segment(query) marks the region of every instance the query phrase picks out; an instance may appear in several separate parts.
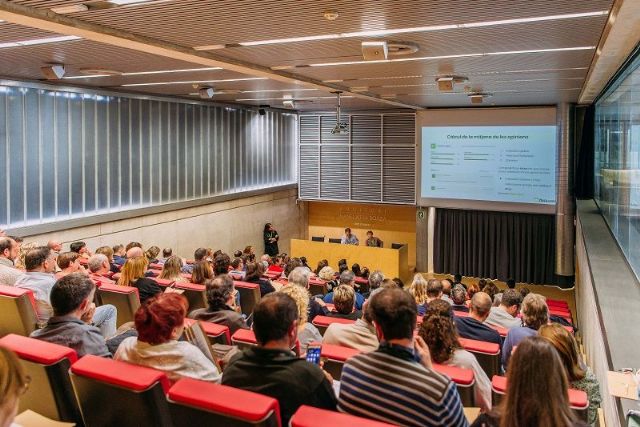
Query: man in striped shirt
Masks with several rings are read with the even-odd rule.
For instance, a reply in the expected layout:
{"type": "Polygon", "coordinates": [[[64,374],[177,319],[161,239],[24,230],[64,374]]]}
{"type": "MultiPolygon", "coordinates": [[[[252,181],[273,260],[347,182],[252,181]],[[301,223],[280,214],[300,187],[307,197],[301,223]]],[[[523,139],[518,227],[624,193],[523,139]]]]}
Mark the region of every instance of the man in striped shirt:
{"type": "Polygon", "coordinates": [[[468,426],[455,384],[447,377],[432,370],[428,347],[421,337],[413,337],[416,325],[417,309],[414,299],[406,292],[400,289],[385,289],[374,296],[369,302],[376,331],[381,343],[377,351],[357,355],[347,361],[342,372],[338,409],[342,412],[404,426],[468,426]]]}

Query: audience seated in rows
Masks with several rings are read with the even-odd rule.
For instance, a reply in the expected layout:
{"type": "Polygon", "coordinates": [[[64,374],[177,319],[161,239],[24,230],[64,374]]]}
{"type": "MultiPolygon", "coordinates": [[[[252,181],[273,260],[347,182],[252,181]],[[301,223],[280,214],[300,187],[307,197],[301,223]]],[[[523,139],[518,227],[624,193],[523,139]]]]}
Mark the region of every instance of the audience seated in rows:
{"type": "Polygon", "coordinates": [[[55,275],[56,279],[59,279],[67,275],[75,273],[88,274],[85,268],[81,265],[80,261],[81,255],[75,252],[63,252],[58,255],[57,260],[57,264],[60,270],[55,275]]]}
{"type": "Polygon", "coordinates": [[[414,338],[417,316],[417,308],[413,297],[401,289],[385,289],[370,299],[371,311],[376,331],[381,343],[376,351],[356,355],[347,360],[342,371],[338,409],[351,414],[374,419],[389,423],[410,426],[466,426],[467,424],[458,392],[454,383],[448,377],[433,371],[428,346],[420,336],[414,338]]]}
{"type": "Polygon", "coordinates": [[[579,355],[578,346],[574,336],[561,325],[556,323],[540,326],[539,335],[551,343],[557,351],[565,369],[570,388],[585,391],[589,400],[588,415],[588,423],[595,426],[598,416],[597,410],[602,400],[598,381],[591,369],[582,362],[579,355]]]}
{"type": "Polygon", "coordinates": [[[380,287],[385,279],[385,274],[378,270],[374,270],[368,277],[369,290],[365,293],[363,293],[364,298],[369,298],[370,294],[376,289],[380,287]]]}
{"type": "MultiPolygon", "coordinates": [[[[209,280],[213,279],[215,276],[212,267],[210,263],[206,261],[199,261],[194,264],[193,268],[190,282],[197,284],[205,284],[209,280]]],[[[185,279],[185,281],[190,281],[188,280],[185,279]]],[[[226,274],[225,272],[221,274],[226,274]]]]}
{"type": "MultiPolygon", "coordinates": [[[[333,323],[328,326],[322,339],[322,343],[344,346],[365,352],[374,351],[378,348],[379,342],[373,322],[369,301],[369,298],[363,305],[362,317],[357,319],[354,324],[333,323]]],[[[370,298],[382,291],[382,288],[377,288],[371,293],[370,298]]]]}
{"type": "Polygon", "coordinates": [[[458,332],[461,337],[471,339],[488,342],[495,343],[499,345],[502,343],[499,333],[484,323],[490,312],[492,305],[492,300],[485,292],[476,292],[472,298],[470,304],[469,317],[456,316],[455,321],[458,332]]]}
{"type": "Polygon", "coordinates": [[[110,265],[109,260],[106,255],[102,254],[96,253],[88,260],[87,266],[90,277],[97,277],[103,278],[110,273],[110,265]]]}
{"type": "Polygon", "coordinates": [[[454,311],[463,312],[469,312],[469,308],[466,304],[467,298],[467,291],[461,286],[455,285],[451,292],[452,305],[451,306],[454,311]]]}
{"type": "Polygon", "coordinates": [[[150,264],[153,264],[157,263],[158,259],[157,258],[160,252],[160,248],[157,246],[151,246],[146,250],[144,254],[150,264]]]}
{"type": "Polygon", "coordinates": [[[188,282],[188,280],[182,276],[182,271],[183,263],[181,258],[177,256],[170,256],[165,262],[162,266],[162,270],[160,273],[159,278],[164,280],[168,280],[174,282],[188,282]]]}
{"type": "Polygon", "coordinates": [[[286,426],[294,412],[302,405],[306,405],[332,410],[336,408],[336,400],[332,386],[332,379],[320,367],[300,358],[291,348],[295,347],[298,336],[298,321],[300,314],[295,302],[290,296],[280,292],[266,295],[255,308],[253,327],[258,345],[250,348],[232,358],[223,373],[222,384],[256,392],[276,398],[279,402],[282,425],[286,426]]]}
{"type": "Polygon", "coordinates": [[[231,262],[230,258],[226,253],[221,253],[214,257],[213,271],[213,275],[215,276],[228,273],[231,262]]]}
{"type": "Polygon", "coordinates": [[[507,371],[507,380],[508,386],[506,395],[498,406],[489,413],[480,415],[471,426],[474,427],[531,426],[575,427],[585,425],[578,421],[569,404],[568,390],[569,386],[562,361],[554,347],[544,338],[537,336],[532,336],[524,339],[520,342],[507,371]]]}
{"type": "Polygon", "coordinates": [[[451,281],[449,279],[445,278],[440,280],[440,281],[442,285],[442,294],[441,299],[442,299],[450,304],[453,304],[453,300],[451,298],[451,294],[453,286],[451,281]]]}
{"type": "Polygon", "coordinates": [[[25,262],[26,272],[19,276],[15,283],[15,287],[31,290],[36,301],[36,309],[39,322],[46,323],[51,316],[52,312],[49,296],[51,290],[56,281],[54,273],[56,268],[57,254],[47,247],[39,247],[28,252],[25,257],[25,262]]]}
{"type": "Polygon", "coordinates": [[[0,237],[0,284],[4,285],[13,286],[18,278],[24,272],[15,267],[14,260],[18,257],[20,250],[20,245],[14,240],[8,237],[0,237]]]}
{"type": "Polygon", "coordinates": [[[522,322],[517,316],[519,312],[522,301],[522,297],[518,291],[514,289],[507,289],[501,294],[500,305],[491,307],[490,313],[485,322],[489,325],[496,326],[509,329],[521,326],[522,322]]]}
{"type": "Polygon", "coordinates": [[[260,288],[261,298],[268,294],[275,291],[275,289],[269,280],[262,277],[266,271],[261,263],[248,263],[246,267],[246,275],[244,280],[247,282],[252,283],[258,284],[260,288]]]}
{"type": "Polygon", "coordinates": [[[70,251],[79,254],[82,258],[89,259],[92,254],[87,245],[84,241],[78,241],[70,244],[70,251]]]}
{"type": "Polygon", "coordinates": [[[94,255],[100,254],[106,256],[108,260],[109,264],[109,271],[113,273],[117,273],[120,269],[118,265],[114,262],[114,252],[112,248],[108,246],[103,246],[96,249],[94,255]]]}
{"type": "Polygon", "coordinates": [[[526,337],[536,335],[539,328],[543,325],[549,323],[549,313],[545,298],[541,295],[533,293],[529,293],[523,300],[521,309],[523,326],[516,327],[509,330],[502,346],[502,361],[503,367],[507,367],[512,350],[526,337]]]}
{"type": "Polygon", "coordinates": [[[0,347],[0,426],[5,427],[11,426],[15,417],[18,413],[20,397],[27,391],[29,385],[30,379],[25,372],[17,356],[11,351],[3,347],[0,347]]]}
{"type": "Polygon", "coordinates": [[[332,291],[333,296],[332,301],[333,302],[335,311],[331,311],[326,315],[329,317],[353,320],[359,319],[361,316],[361,310],[355,310],[356,292],[350,285],[340,285],[332,291]]]}
{"type": "MultiPolygon", "coordinates": [[[[158,284],[152,279],[145,277],[147,269],[148,262],[147,258],[142,255],[132,257],[129,256],[121,271],[121,275],[117,283],[122,286],[132,286],[138,288],[140,303],[142,304],[150,298],[151,298],[162,292],[162,290],[158,284]]],[[[134,248],[127,251],[135,251],[137,249],[141,251],[139,248],[134,248]]]]}
{"type": "Polygon", "coordinates": [[[417,307],[418,313],[420,315],[424,314],[424,305],[428,302],[427,289],[427,281],[422,274],[416,273],[413,278],[412,282],[407,290],[414,299],[417,307]]]}
{"type": "MultiPolygon", "coordinates": [[[[348,286],[354,289],[355,295],[355,306],[356,310],[361,310],[365,299],[361,293],[355,292],[355,275],[349,270],[344,270],[340,275],[340,280],[339,284],[348,286]]],[[[323,299],[325,303],[333,303],[334,294],[335,288],[334,290],[326,294],[323,299]]]]}
{"type": "Polygon", "coordinates": [[[324,266],[317,275],[320,279],[324,281],[328,293],[332,292],[335,287],[339,285],[339,280],[336,280],[335,271],[332,267],[328,266],[324,266]]]}
{"type": "Polygon", "coordinates": [[[156,263],[162,265],[173,255],[173,250],[170,248],[164,248],[162,251],[162,255],[161,257],[157,259],[156,263]]]}
{"type": "Polygon", "coordinates": [[[227,275],[221,275],[206,281],[206,286],[207,308],[196,309],[189,314],[190,318],[198,320],[211,322],[229,327],[231,334],[235,333],[239,329],[247,329],[249,328],[244,318],[236,305],[236,299],[237,291],[234,286],[234,283],[231,277],[227,275]]]}
{"type": "MultiPolygon", "coordinates": [[[[102,331],[92,324],[97,308],[93,302],[96,287],[93,281],[81,273],[72,273],[58,280],[54,285],[50,294],[50,298],[53,309],[53,315],[44,328],[35,330],[30,337],[72,348],[80,358],[87,354],[104,357],[111,357],[111,353],[108,349],[102,331]]],[[[108,307],[115,310],[112,306],[101,306],[108,307]]]]}
{"type": "Polygon", "coordinates": [[[231,263],[232,268],[229,272],[229,274],[236,276],[242,279],[244,279],[246,273],[244,267],[244,262],[241,257],[236,257],[231,263]]]}
{"type": "Polygon", "coordinates": [[[491,382],[473,354],[463,349],[460,343],[458,333],[453,318],[451,307],[446,301],[436,299],[428,303],[426,311],[418,333],[428,345],[432,362],[473,370],[475,381],[475,402],[484,412],[492,409],[492,397],[491,382]]]}
{"type": "MultiPolygon", "coordinates": [[[[200,247],[202,248],[197,248],[194,252],[194,263],[200,261],[206,260],[207,254],[207,250],[208,249],[200,247]]],[[[187,262],[182,268],[182,272],[187,274],[191,274],[193,269],[193,264],[188,264],[187,262]]]]}
{"type": "MultiPolygon", "coordinates": [[[[296,267],[289,275],[287,280],[289,284],[299,286],[308,291],[309,287],[309,282],[310,270],[303,267],[296,267]]],[[[308,310],[308,316],[307,321],[311,323],[316,316],[321,315],[327,315],[329,311],[323,300],[310,295],[309,297],[308,310]]]]}
{"type": "Polygon", "coordinates": [[[278,292],[283,293],[291,297],[295,302],[299,313],[298,324],[298,330],[297,334],[300,347],[300,354],[306,354],[309,344],[313,342],[322,342],[322,336],[317,328],[312,323],[308,322],[308,316],[309,294],[307,290],[299,286],[289,284],[281,288],[278,292]]]}
{"type": "Polygon", "coordinates": [[[112,251],[113,249],[113,263],[120,267],[124,265],[126,261],[126,251],[124,246],[120,244],[116,244],[118,245],[113,246],[112,251]]]}
{"type": "Polygon", "coordinates": [[[178,341],[184,331],[184,320],[188,306],[186,298],[176,293],[165,293],[151,299],[139,307],[135,315],[135,327],[138,333],[138,337],[129,337],[122,341],[114,356],[115,359],[138,365],[146,366],[166,373],[170,381],[176,381],[181,378],[186,377],[219,383],[221,376],[215,364],[205,356],[199,348],[185,341],[178,341]]]}

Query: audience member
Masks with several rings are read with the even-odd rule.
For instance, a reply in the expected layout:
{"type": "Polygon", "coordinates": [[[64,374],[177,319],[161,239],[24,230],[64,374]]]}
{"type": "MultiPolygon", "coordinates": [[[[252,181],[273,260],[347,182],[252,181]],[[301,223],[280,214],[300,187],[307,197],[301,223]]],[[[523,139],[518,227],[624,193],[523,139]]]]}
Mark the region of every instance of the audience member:
{"type": "Polygon", "coordinates": [[[471,300],[470,308],[468,317],[459,316],[455,317],[455,322],[460,336],[464,338],[495,343],[500,345],[502,343],[499,333],[484,323],[490,312],[492,305],[490,297],[485,292],[477,292],[471,300]]]}
{"type": "Polygon", "coordinates": [[[15,287],[31,290],[36,301],[36,308],[38,317],[40,322],[46,323],[51,316],[52,312],[49,298],[50,292],[56,280],[54,275],[56,264],[57,254],[47,247],[39,247],[29,251],[25,257],[25,262],[26,272],[19,276],[15,283],[15,287]]]}
{"type": "Polygon", "coordinates": [[[189,317],[197,320],[206,321],[227,326],[230,330],[231,334],[235,333],[238,329],[249,329],[246,322],[236,305],[236,300],[237,290],[235,289],[233,279],[227,275],[221,275],[205,282],[208,307],[194,310],[189,315],[189,317]]]}
{"type": "Polygon", "coordinates": [[[107,257],[109,265],[109,271],[115,273],[119,272],[119,267],[114,261],[114,252],[112,248],[108,246],[103,246],[96,249],[94,255],[97,254],[101,254],[107,257]]]}
{"type": "Polygon", "coordinates": [[[433,362],[473,370],[475,379],[475,403],[485,412],[491,410],[492,404],[492,395],[491,382],[473,354],[463,349],[459,341],[458,333],[456,329],[450,304],[443,300],[436,299],[428,303],[424,317],[419,330],[419,334],[427,344],[433,362]]]}
{"type": "MultiPolygon", "coordinates": [[[[310,271],[303,267],[297,267],[288,275],[288,283],[292,285],[296,285],[301,287],[308,291],[309,287],[309,279],[310,271]]],[[[307,320],[310,324],[317,315],[326,315],[329,311],[322,299],[309,295],[308,312],[308,316],[307,320]]]]}
{"type": "Polygon", "coordinates": [[[144,253],[148,260],[149,264],[153,264],[157,263],[158,259],[157,260],[159,253],[160,255],[160,248],[157,246],[151,246],[144,253]]]}
{"type": "Polygon", "coordinates": [[[378,270],[375,270],[368,276],[369,288],[368,292],[362,294],[366,298],[368,298],[372,292],[380,287],[382,283],[385,279],[384,273],[378,270]]]}
{"type": "Polygon", "coordinates": [[[271,223],[266,223],[263,229],[263,237],[265,250],[264,251],[267,255],[274,256],[279,253],[278,243],[279,237],[278,233],[275,229],[271,223]]]}
{"type": "Polygon", "coordinates": [[[507,288],[510,289],[515,289],[516,285],[516,281],[512,278],[508,278],[506,281],[507,288]]]}
{"type": "Polygon", "coordinates": [[[57,253],[60,253],[62,250],[62,244],[58,241],[52,240],[47,243],[47,247],[48,247],[53,251],[57,253]]]}
{"type": "MultiPolygon", "coordinates": [[[[197,249],[194,252],[194,263],[196,262],[205,260],[205,259],[207,255],[207,249],[202,247],[197,249]]],[[[186,263],[182,268],[182,272],[188,274],[192,274],[193,266],[193,264],[190,264],[186,263]]]]}
{"type": "Polygon", "coordinates": [[[321,280],[325,281],[326,288],[328,293],[332,292],[333,289],[339,284],[339,280],[336,280],[335,276],[335,272],[333,268],[329,266],[324,266],[317,275],[321,280]]]}
{"type": "Polygon", "coordinates": [[[417,312],[415,301],[408,293],[399,289],[384,289],[370,300],[372,318],[381,344],[377,351],[359,354],[348,359],[342,370],[340,393],[338,407],[340,411],[393,424],[409,426],[466,426],[467,423],[455,384],[447,377],[432,370],[429,349],[421,337],[414,338],[414,330],[416,326],[417,312]]]}
{"type": "Polygon", "coordinates": [[[158,258],[156,262],[158,264],[164,264],[173,254],[172,248],[164,248],[162,251],[162,257],[158,258]]]}
{"type": "Polygon", "coordinates": [[[0,284],[11,286],[15,285],[17,278],[24,273],[15,267],[14,260],[19,256],[19,245],[12,239],[8,237],[0,237],[0,284]]]}
{"type": "MultiPolygon", "coordinates": [[[[126,253],[126,257],[127,261],[129,259],[141,257],[146,257],[142,248],[138,246],[133,246],[127,250],[126,253]]],[[[148,260],[147,263],[148,265],[148,260]]]]}
{"type": "Polygon", "coordinates": [[[340,285],[334,289],[332,301],[334,305],[335,311],[331,311],[326,315],[329,317],[342,318],[344,319],[355,320],[361,317],[361,311],[357,310],[354,310],[355,298],[355,289],[348,285],[340,285]]]}
{"type": "Polygon", "coordinates": [[[409,294],[413,297],[417,307],[418,314],[423,316],[424,312],[424,306],[428,299],[427,292],[427,281],[422,274],[416,273],[413,278],[412,282],[408,289],[409,294]]]}
{"type": "Polygon", "coordinates": [[[300,258],[295,257],[291,257],[287,262],[283,271],[282,276],[286,280],[290,274],[295,268],[303,266],[301,261],[300,258]]]}
{"type": "Polygon", "coordinates": [[[598,416],[597,411],[602,400],[598,381],[591,369],[581,361],[577,343],[572,334],[561,325],[553,322],[552,324],[542,325],[538,332],[540,336],[550,342],[557,351],[564,366],[570,388],[581,390],[587,393],[589,402],[588,415],[588,424],[595,425],[598,416]]]}
{"type": "Polygon", "coordinates": [[[77,253],[82,257],[88,259],[92,254],[84,241],[78,241],[70,244],[70,251],[73,252],[77,253]]]}
{"type": "Polygon", "coordinates": [[[541,337],[533,336],[523,340],[520,344],[507,371],[507,380],[508,386],[506,394],[501,403],[491,413],[479,415],[471,427],[531,426],[574,427],[585,425],[578,421],[570,407],[568,395],[568,383],[562,362],[558,353],[550,343],[541,337]]]}
{"type": "Polygon", "coordinates": [[[481,291],[487,294],[491,298],[492,302],[493,303],[495,295],[499,293],[501,291],[493,281],[488,280],[485,285],[484,287],[481,287],[481,291]]]}
{"type": "Polygon", "coordinates": [[[462,281],[463,276],[460,274],[455,274],[453,278],[453,280],[452,285],[454,286],[458,285],[462,286],[466,291],[467,287],[462,281]]]}
{"type": "Polygon", "coordinates": [[[291,297],[282,293],[272,293],[263,298],[255,308],[253,327],[258,345],[247,350],[231,359],[223,374],[222,384],[256,392],[276,398],[280,404],[281,424],[285,427],[294,413],[302,404],[332,410],[336,409],[336,401],[330,378],[321,368],[298,357],[292,350],[297,340],[299,312],[295,302],[291,297]]]}
{"type": "Polygon", "coordinates": [[[380,288],[387,289],[399,289],[399,287],[395,281],[389,278],[385,278],[380,286],[380,288]]]}
{"type": "Polygon", "coordinates": [[[531,292],[528,288],[524,287],[522,287],[521,289],[520,287],[520,292],[523,299],[531,292]]]}
{"type": "Polygon", "coordinates": [[[467,293],[468,299],[472,299],[475,294],[480,291],[480,289],[478,285],[474,283],[472,283],[465,289],[467,289],[467,293]]]}
{"type": "Polygon", "coordinates": [[[290,296],[296,303],[299,312],[298,325],[298,339],[300,346],[300,353],[303,355],[307,353],[308,345],[313,342],[322,342],[322,336],[317,328],[312,323],[308,322],[308,316],[309,294],[307,290],[299,286],[290,284],[283,287],[278,291],[290,296]]]}
{"type": "Polygon", "coordinates": [[[301,255],[300,259],[302,266],[310,272],[312,271],[309,265],[308,266],[308,261],[306,257],[302,256],[301,255]]]}
{"type": "Polygon", "coordinates": [[[118,266],[123,266],[126,261],[126,251],[124,246],[120,244],[119,244],[112,246],[113,254],[113,262],[118,266]]]}
{"type": "Polygon", "coordinates": [[[182,259],[178,256],[170,256],[164,263],[162,266],[162,271],[160,272],[159,279],[169,280],[175,282],[181,283],[190,281],[182,276],[182,270],[183,264],[182,259]]]}
{"type": "Polygon", "coordinates": [[[223,274],[228,274],[230,265],[231,265],[231,260],[227,253],[221,253],[214,258],[213,274],[216,276],[223,274]]]}
{"type": "Polygon", "coordinates": [[[109,261],[106,255],[102,254],[94,254],[88,261],[87,265],[89,270],[90,276],[98,276],[102,278],[110,273],[110,266],[109,261]]]}
{"type": "Polygon", "coordinates": [[[244,279],[246,273],[244,263],[242,259],[243,258],[237,257],[231,262],[231,268],[232,268],[229,272],[229,274],[241,280],[244,279]]]}
{"type": "Polygon", "coordinates": [[[135,326],[139,337],[130,337],[122,341],[114,356],[115,359],[138,365],[146,366],[166,373],[170,381],[176,381],[181,378],[186,377],[207,381],[219,382],[221,377],[216,365],[204,355],[200,349],[187,341],[178,341],[184,331],[184,319],[187,311],[188,303],[185,297],[176,293],[168,293],[158,295],[139,307],[135,315],[135,326]]]}
{"type": "Polygon", "coordinates": [[[246,282],[258,284],[260,287],[261,298],[269,293],[275,292],[275,289],[269,280],[262,278],[265,270],[261,263],[248,263],[246,267],[246,273],[245,280],[246,282]]]}
{"type": "MultiPolygon", "coordinates": [[[[349,270],[340,273],[340,280],[339,285],[345,285],[349,286],[354,289],[355,295],[355,306],[356,310],[361,310],[365,299],[361,294],[355,291],[355,275],[349,270]]],[[[328,293],[327,293],[323,299],[325,303],[332,303],[335,289],[328,293]]]]}
{"type": "Polygon", "coordinates": [[[522,302],[522,298],[519,292],[514,289],[507,289],[502,293],[501,304],[497,307],[492,307],[489,315],[485,322],[489,325],[502,327],[508,329],[521,326],[522,322],[517,316],[522,302]]]}
{"type": "Polygon", "coordinates": [[[462,286],[457,285],[452,289],[451,296],[453,304],[451,306],[454,311],[463,312],[469,312],[469,309],[466,304],[466,299],[467,293],[462,286]]]}
{"type": "Polygon", "coordinates": [[[429,279],[427,282],[427,286],[426,291],[427,295],[427,299],[426,303],[438,299],[442,299],[443,295],[443,284],[441,280],[437,279],[429,279]]]}
{"type": "Polygon", "coordinates": [[[206,261],[200,261],[195,263],[193,269],[191,279],[191,283],[200,284],[205,284],[206,281],[214,278],[213,270],[211,264],[206,261]]]}
{"type": "Polygon", "coordinates": [[[17,357],[12,351],[0,346],[0,426],[7,427],[14,425],[13,421],[18,412],[20,397],[27,391],[30,381],[30,377],[26,375],[25,371],[17,357]]]}
{"type": "MultiPolygon", "coordinates": [[[[88,354],[104,357],[111,357],[101,330],[94,326],[93,323],[96,307],[93,302],[96,287],[92,280],[79,273],[74,273],[66,276],[56,282],[51,291],[50,298],[53,309],[53,315],[45,327],[34,331],[30,337],[72,348],[81,357],[88,354]]],[[[108,305],[108,309],[113,313],[112,317],[115,320],[115,307],[108,305]]],[[[115,333],[115,321],[112,326],[115,333]]]]}
{"type": "Polygon", "coordinates": [[[453,286],[451,281],[449,279],[445,278],[440,280],[442,284],[442,294],[441,299],[442,299],[450,304],[453,304],[453,300],[451,298],[451,294],[453,286]]]}
{"type": "Polygon", "coordinates": [[[370,299],[366,300],[363,306],[363,314],[361,318],[356,319],[355,323],[351,324],[335,323],[330,324],[327,328],[322,339],[323,344],[330,344],[343,346],[353,348],[365,352],[373,351],[377,349],[379,345],[378,337],[374,326],[369,302],[372,297],[383,290],[382,288],[377,288],[370,294],[370,299]]]}
{"type": "Polygon", "coordinates": [[[81,255],[75,252],[65,252],[58,255],[57,264],[60,270],[55,276],[57,280],[67,275],[75,273],[79,273],[87,275],[85,268],[80,264],[81,255]]]}
{"type": "Polygon", "coordinates": [[[404,283],[400,278],[396,277],[392,279],[397,285],[399,287],[397,288],[404,289],[404,283]]]}
{"type": "Polygon", "coordinates": [[[132,286],[137,288],[139,293],[140,303],[143,304],[149,299],[162,292],[162,290],[155,280],[145,277],[145,272],[147,268],[148,262],[147,258],[143,256],[138,256],[127,260],[125,264],[122,268],[121,275],[117,283],[118,285],[127,286],[132,286]]]}
{"type": "Polygon", "coordinates": [[[315,276],[319,276],[320,272],[323,268],[328,266],[328,260],[324,259],[323,259],[318,262],[316,270],[313,272],[317,275],[315,276]]]}
{"type": "Polygon", "coordinates": [[[529,293],[523,300],[521,309],[523,326],[516,327],[509,330],[502,347],[502,363],[506,369],[513,348],[517,346],[525,337],[536,335],[539,328],[549,322],[549,313],[545,298],[541,295],[533,293],[529,293]]]}
{"type": "Polygon", "coordinates": [[[342,236],[341,241],[342,244],[357,245],[359,245],[359,241],[357,237],[353,234],[350,228],[345,228],[345,234],[342,236]]]}

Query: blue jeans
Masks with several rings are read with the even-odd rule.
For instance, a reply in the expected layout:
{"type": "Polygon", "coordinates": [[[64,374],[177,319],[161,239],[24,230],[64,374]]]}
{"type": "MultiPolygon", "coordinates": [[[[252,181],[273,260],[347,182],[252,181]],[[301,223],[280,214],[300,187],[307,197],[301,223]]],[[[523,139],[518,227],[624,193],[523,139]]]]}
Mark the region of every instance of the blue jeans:
{"type": "Polygon", "coordinates": [[[100,329],[101,333],[105,339],[110,338],[116,334],[117,309],[112,305],[104,305],[102,306],[96,307],[93,317],[92,324],[100,329]]]}

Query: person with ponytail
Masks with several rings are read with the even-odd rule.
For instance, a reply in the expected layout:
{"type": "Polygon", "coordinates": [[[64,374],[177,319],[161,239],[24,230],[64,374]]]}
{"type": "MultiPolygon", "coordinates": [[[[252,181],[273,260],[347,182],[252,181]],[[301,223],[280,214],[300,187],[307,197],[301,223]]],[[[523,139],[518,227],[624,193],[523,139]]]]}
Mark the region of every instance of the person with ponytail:
{"type": "Polygon", "coordinates": [[[476,382],[475,391],[475,402],[485,412],[492,410],[492,400],[491,382],[473,354],[463,349],[460,343],[458,333],[453,318],[453,314],[450,303],[440,299],[436,299],[426,304],[425,314],[418,332],[429,348],[432,362],[452,366],[473,370],[476,382]]]}

